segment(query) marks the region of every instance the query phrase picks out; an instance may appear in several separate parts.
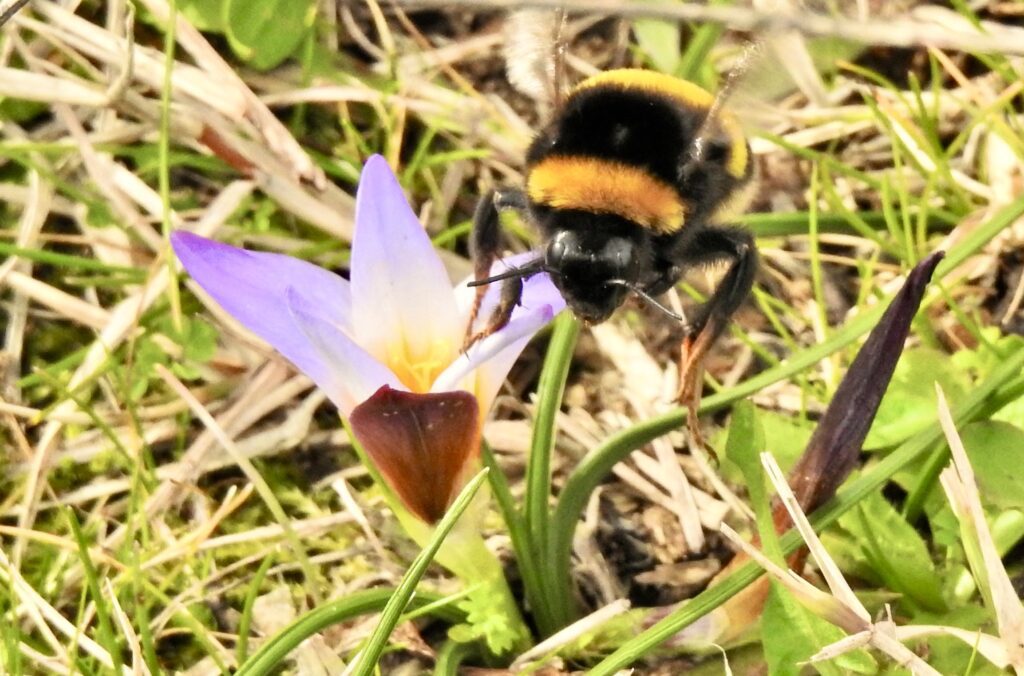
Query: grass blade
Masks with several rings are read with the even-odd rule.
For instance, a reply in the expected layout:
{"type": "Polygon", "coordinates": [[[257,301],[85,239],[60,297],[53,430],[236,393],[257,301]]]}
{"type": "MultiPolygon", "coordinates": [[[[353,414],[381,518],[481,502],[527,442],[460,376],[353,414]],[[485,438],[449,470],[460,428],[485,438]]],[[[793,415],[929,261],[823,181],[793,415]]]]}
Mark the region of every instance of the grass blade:
{"type": "MultiPolygon", "coordinates": [[[[288,654],[308,638],[328,627],[361,615],[382,610],[397,592],[393,588],[379,588],[360,591],[332,601],[312,610],[296,620],[269,640],[240,667],[235,676],[253,676],[273,673],[288,654]]],[[[437,604],[432,611],[433,615],[453,624],[465,621],[465,616],[452,605],[442,605],[443,597],[430,592],[421,592],[409,602],[409,610],[417,610],[432,604],[437,604]]]]}
{"type": "MultiPolygon", "coordinates": [[[[531,543],[531,552],[516,552],[521,565],[528,566],[545,565],[550,559],[547,549],[550,517],[549,503],[551,492],[551,456],[554,445],[556,417],[560,409],[566,381],[580,327],[579,322],[568,313],[563,313],[556,321],[538,387],[538,402],[526,473],[526,491],[524,499],[524,518],[527,535],[531,543]]],[[[542,635],[547,636],[571,621],[573,613],[572,597],[568,585],[561,583],[568,571],[568,567],[555,569],[559,574],[524,575],[524,579],[536,579],[542,588],[528,587],[526,592],[542,635]]]]}

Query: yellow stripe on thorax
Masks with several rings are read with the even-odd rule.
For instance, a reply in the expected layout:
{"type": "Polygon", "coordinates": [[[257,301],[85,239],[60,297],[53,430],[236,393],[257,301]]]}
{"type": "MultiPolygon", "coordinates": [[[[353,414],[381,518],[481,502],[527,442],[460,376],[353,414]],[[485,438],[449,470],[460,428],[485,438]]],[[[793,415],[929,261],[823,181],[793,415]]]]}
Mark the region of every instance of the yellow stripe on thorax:
{"type": "Polygon", "coordinates": [[[542,160],[530,170],[527,180],[527,194],[532,202],[558,209],[572,209],[596,213],[614,214],[662,234],[674,233],[684,226],[685,207],[677,192],[669,185],[639,168],[604,159],[572,156],[551,156],[542,160]]]}
{"type": "MultiPolygon", "coordinates": [[[[638,69],[615,69],[596,74],[580,82],[569,95],[585,90],[605,86],[658,94],[669,97],[686,106],[691,106],[706,111],[714,105],[715,97],[705,89],[689,81],[653,71],[638,69]]],[[[735,178],[742,179],[745,175],[749,159],[746,141],[742,128],[737,119],[726,111],[720,111],[718,115],[719,123],[729,139],[731,151],[726,169],[735,178]]]]}
{"type": "Polygon", "coordinates": [[[714,102],[714,95],[692,82],[654,71],[624,68],[601,72],[582,81],[572,90],[571,94],[590,88],[610,85],[625,89],[637,89],[656,92],[670,97],[683,103],[706,110],[710,108],[714,102]]]}

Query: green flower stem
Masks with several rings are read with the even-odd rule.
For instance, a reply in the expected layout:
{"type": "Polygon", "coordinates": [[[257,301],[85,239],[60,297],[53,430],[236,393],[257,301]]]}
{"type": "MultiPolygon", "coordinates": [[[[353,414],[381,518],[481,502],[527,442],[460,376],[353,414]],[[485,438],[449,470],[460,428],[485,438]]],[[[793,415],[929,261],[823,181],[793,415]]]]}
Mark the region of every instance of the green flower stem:
{"type": "Polygon", "coordinates": [[[436,676],[458,676],[462,662],[476,652],[476,648],[473,644],[463,643],[447,640],[438,652],[433,673],[436,676]]]}
{"type": "Polygon", "coordinates": [[[470,505],[477,491],[485,481],[488,470],[484,469],[468,482],[437,525],[429,541],[410,566],[392,597],[387,602],[378,625],[362,650],[356,663],[351,672],[354,676],[368,676],[372,674],[392,632],[412,598],[419,582],[450,532],[470,505]]]}
{"type": "MultiPolygon", "coordinates": [[[[381,611],[397,590],[390,588],[379,588],[360,591],[326,603],[299,618],[268,641],[239,668],[235,676],[253,676],[273,673],[288,654],[308,638],[328,627],[366,614],[381,611]]],[[[454,625],[465,620],[465,615],[453,605],[442,604],[443,598],[437,594],[420,590],[409,603],[409,610],[416,610],[435,603],[432,615],[454,625]]]]}
{"type": "Polygon", "coordinates": [[[526,587],[526,594],[541,634],[546,637],[569,623],[574,615],[572,596],[553,594],[550,583],[553,578],[549,571],[550,553],[547,548],[550,516],[551,476],[551,456],[554,445],[556,418],[561,406],[563,392],[580,327],[578,321],[567,311],[556,319],[538,387],[538,401],[526,473],[526,492],[524,498],[524,519],[530,546],[529,552],[517,552],[520,565],[533,569],[524,575],[524,580],[531,580],[536,584],[526,587]]]}
{"type": "MultiPolygon", "coordinates": [[[[463,516],[443,541],[435,556],[435,561],[456,576],[464,587],[468,606],[472,608],[469,624],[477,629],[482,615],[488,616],[483,634],[492,653],[496,655],[504,654],[514,649],[525,650],[531,645],[531,636],[510,588],[501,563],[487,547],[481,533],[482,518],[489,501],[486,491],[480,491],[473,500],[463,516]]],[[[436,526],[428,525],[401,507],[395,514],[406,534],[421,547],[426,547],[436,535],[436,526]]]]}
{"type": "MultiPolygon", "coordinates": [[[[756,563],[750,562],[719,583],[703,592],[677,611],[666,617],[614,652],[588,672],[592,676],[610,676],[641,658],[700,618],[709,613],[748,585],[763,573],[756,563]]],[[[897,472],[934,446],[942,437],[942,430],[937,422],[903,444],[867,472],[853,480],[830,501],[812,515],[810,520],[816,531],[821,531],[866,497],[877,491],[897,472]]],[[[985,415],[990,397],[1001,398],[1000,394],[1006,386],[1015,387],[1024,366],[1024,350],[1020,350],[997,367],[989,378],[958,405],[953,412],[958,427],[985,415]]],[[[792,529],[780,541],[784,552],[788,554],[803,544],[798,533],[792,529]]]]}
{"type": "MultiPolygon", "coordinates": [[[[488,646],[493,654],[500,655],[528,649],[531,644],[531,636],[510,588],[501,563],[487,547],[478,526],[468,513],[451,531],[436,554],[437,562],[457,575],[466,587],[466,594],[472,607],[479,613],[488,615],[487,622],[494,630],[486,635],[488,646]]],[[[477,618],[471,616],[469,620],[471,626],[477,618]]],[[[477,509],[475,504],[469,511],[477,509]]]]}
{"type": "Polygon", "coordinates": [[[490,471],[488,476],[493,494],[504,519],[518,564],[520,574],[525,590],[543,590],[543,574],[539,566],[528,560],[530,554],[531,540],[524,521],[509,487],[508,481],[497,462],[490,447],[484,442],[482,446],[482,456],[484,464],[490,471]]]}
{"type": "MultiPolygon", "coordinates": [[[[571,560],[571,547],[576,526],[592,492],[617,463],[635,450],[685,423],[686,412],[682,409],[676,409],[622,431],[610,438],[581,461],[569,477],[561,493],[551,522],[549,550],[551,558],[551,570],[559,572],[549,581],[554,585],[553,598],[571,598],[571,582],[568,576],[571,560]]],[[[810,347],[780,364],[730,389],[705,398],[699,408],[700,414],[717,411],[774,383],[793,376],[853,342],[869,331],[877,322],[887,305],[879,303],[855,317],[823,343],[810,347]]],[[[986,224],[976,229],[949,252],[937,268],[934,278],[940,280],[966,260],[1006,227],[1024,214],[1024,196],[1009,204],[986,224]]],[[[937,294],[930,294],[922,303],[923,308],[936,300],[937,294]]]]}
{"type": "MultiPolygon", "coordinates": [[[[510,589],[501,564],[487,547],[479,531],[487,508],[488,495],[482,490],[470,503],[466,513],[442,544],[436,555],[437,563],[451,572],[466,586],[467,593],[477,607],[486,604],[502,615],[507,631],[503,636],[510,637],[512,646],[524,650],[530,645],[530,633],[510,589]]],[[[407,510],[376,468],[352,432],[349,422],[343,418],[343,423],[355,452],[381,490],[388,504],[407,536],[421,547],[426,547],[436,532],[435,527],[424,522],[407,510]]],[[[494,471],[500,475],[496,478],[490,478],[500,507],[504,513],[512,498],[504,477],[494,462],[489,449],[485,447],[481,450],[490,476],[494,471]]],[[[506,518],[511,532],[515,523],[522,532],[521,518],[514,521],[506,518]]]]}

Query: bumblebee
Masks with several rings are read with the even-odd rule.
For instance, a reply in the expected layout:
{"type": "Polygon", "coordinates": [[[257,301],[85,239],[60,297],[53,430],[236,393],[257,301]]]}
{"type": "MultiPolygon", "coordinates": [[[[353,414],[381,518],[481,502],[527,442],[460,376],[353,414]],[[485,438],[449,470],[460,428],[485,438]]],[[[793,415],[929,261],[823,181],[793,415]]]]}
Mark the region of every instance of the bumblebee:
{"type": "Polygon", "coordinates": [[[719,108],[719,99],[693,83],[653,71],[618,68],[585,79],[568,92],[558,112],[533,141],[526,155],[525,190],[496,190],[484,196],[476,209],[471,239],[477,297],[474,319],[488,283],[502,281],[501,300],[482,331],[467,334],[467,346],[506,325],[521,296],[523,280],[539,272],[548,273],[572,312],[587,325],[603,322],[633,293],[683,322],[654,299],[677,283],[691,267],[728,260],[728,270],[706,302],[688,314],[680,365],[680,400],[689,403],[693,423],[704,357],[752,288],[758,257],[751,234],[724,222],[737,211],[753,175],[749,146],[736,118],[719,108]],[[499,211],[514,208],[536,227],[542,242],[534,261],[494,276],[487,276],[500,250],[499,211]]]}

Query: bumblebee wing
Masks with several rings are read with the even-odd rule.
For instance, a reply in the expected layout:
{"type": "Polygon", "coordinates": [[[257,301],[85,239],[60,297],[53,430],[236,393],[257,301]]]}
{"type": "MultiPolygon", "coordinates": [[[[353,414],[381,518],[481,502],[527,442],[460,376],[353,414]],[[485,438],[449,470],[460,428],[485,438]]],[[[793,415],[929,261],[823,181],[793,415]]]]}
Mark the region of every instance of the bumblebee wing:
{"type": "MultiPolygon", "coordinates": [[[[686,165],[694,165],[716,156],[729,158],[727,169],[737,180],[744,181],[750,176],[749,148],[746,139],[751,130],[770,128],[780,120],[778,111],[771,103],[798,86],[799,81],[792,71],[795,67],[807,81],[813,79],[806,71],[804,59],[795,57],[796,65],[787,63],[779,56],[784,48],[780,39],[772,35],[765,35],[742,47],[723,77],[713,102],[707,110],[703,123],[695,134],[692,149],[681,157],[684,173],[686,165]]],[[[821,81],[816,72],[812,74],[821,81]]]]}
{"type": "Polygon", "coordinates": [[[561,108],[566,92],[566,13],[562,10],[520,10],[509,13],[505,22],[503,54],[508,81],[519,92],[535,100],[543,107],[556,111],[561,108]]]}

